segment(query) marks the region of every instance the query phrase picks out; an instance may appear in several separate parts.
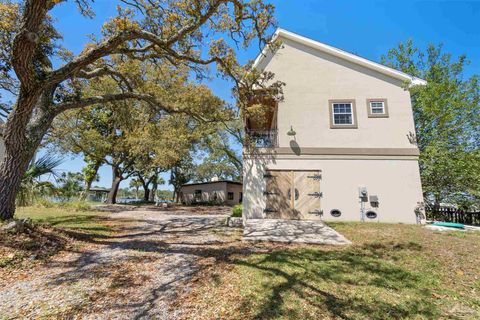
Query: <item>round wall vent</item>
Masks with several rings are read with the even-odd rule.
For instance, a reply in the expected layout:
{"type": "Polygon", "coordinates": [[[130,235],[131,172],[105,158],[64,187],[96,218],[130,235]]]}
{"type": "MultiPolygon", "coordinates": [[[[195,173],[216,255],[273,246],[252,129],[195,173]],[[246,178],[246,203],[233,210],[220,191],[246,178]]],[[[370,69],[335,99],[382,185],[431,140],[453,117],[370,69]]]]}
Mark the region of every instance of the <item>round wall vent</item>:
{"type": "Polygon", "coordinates": [[[373,211],[367,211],[366,213],[366,217],[370,219],[374,219],[377,218],[377,213],[373,211]]]}
{"type": "Polygon", "coordinates": [[[341,211],[337,209],[332,209],[330,212],[330,214],[334,217],[340,217],[341,215],[341,211]]]}

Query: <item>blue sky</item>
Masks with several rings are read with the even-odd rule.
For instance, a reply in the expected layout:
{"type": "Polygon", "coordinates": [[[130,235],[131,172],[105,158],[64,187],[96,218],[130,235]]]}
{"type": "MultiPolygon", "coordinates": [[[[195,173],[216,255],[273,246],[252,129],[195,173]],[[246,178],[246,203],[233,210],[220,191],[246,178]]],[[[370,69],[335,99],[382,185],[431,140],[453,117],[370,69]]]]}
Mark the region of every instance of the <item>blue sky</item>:
{"type": "MultiPolygon", "coordinates": [[[[276,5],[276,16],[280,27],[299,34],[337,47],[375,61],[379,61],[380,57],[397,44],[411,38],[417,46],[424,47],[430,43],[438,44],[442,42],[445,51],[455,56],[466,54],[472,63],[466,68],[466,75],[480,74],[480,29],[478,25],[480,18],[480,1],[425,1],[403,0],[393,1],[325,0],[276,0],[271,2],[276,5]]],[[[110,0],[95,0],[96,17],[92,20],[81,17],[71,2],[61,5],[53,12],[58,29],[64,36],[64,45],[75,53],[79,52],[87,41],[87,34],[98,34],[102,24],[108,17],[115,15],[116,9],[110,0]]],[[[215,93],[226,100],[231,101],[230,84],[219,80],[214,80],[208,84],[215,93]]],[[[63,171],[80,171],[84,164],[80,158],[67,158],[59,168],[63,171]]],[[[98,185],[109,187],[111,180],[111,169],[105,166],[100,169],[101,180],[98,185]]],[[[255,58],[258,53],[258,47],[239,54],[242,63],[255,58]]],[[[168,182],[168,175],[164,178],[168,182]]]]}

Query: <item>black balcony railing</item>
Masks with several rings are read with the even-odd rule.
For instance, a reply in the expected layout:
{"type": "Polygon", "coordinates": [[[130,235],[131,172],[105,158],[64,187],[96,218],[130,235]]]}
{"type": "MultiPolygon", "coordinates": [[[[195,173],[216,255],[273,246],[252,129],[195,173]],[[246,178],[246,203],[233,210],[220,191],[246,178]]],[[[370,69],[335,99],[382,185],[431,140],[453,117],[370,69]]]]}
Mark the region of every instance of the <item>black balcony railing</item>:
{"type": "Polygon", "coordinates": [[[277,139],[278,135],[277,130],[249,130],[248,133],[249,137],[256,147],[262,148],[266,148],[277,147],[278,143],[277,139]]]}

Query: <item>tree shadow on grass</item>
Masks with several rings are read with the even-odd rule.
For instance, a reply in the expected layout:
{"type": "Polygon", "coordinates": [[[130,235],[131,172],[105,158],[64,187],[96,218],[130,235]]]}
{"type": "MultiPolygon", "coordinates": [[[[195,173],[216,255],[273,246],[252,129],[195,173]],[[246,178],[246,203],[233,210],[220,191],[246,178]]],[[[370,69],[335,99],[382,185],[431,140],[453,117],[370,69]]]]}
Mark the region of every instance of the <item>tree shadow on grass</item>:
{"type": "Polygon", "coordinates": [[[33,227],[29,227],[25,232],[19,233],[10,233],[0,231],[0,251],[6,255],[4,256],[0,256],[0,268],[11,266],[20,267],[20,264],[24,261],[45,260],[65,249],[68,247],[68,242],[65,236],[53,230],[35,226],[33,227]]]}
{"type": "MultiPolygon", "coordinates": [[[[288,250],[276,251],[265,255],[264,259],[257,261],[246,259],[235,260],[234,264],[246,268],[259,277],[258,291],[268,292],[263,298],[252,318],[257,319],[294,318],[305,318],[305,314],[299,313],[299,309],[285,307],[287,303],[291,305],[293,299],[299,304],[307,304],[318,314],[327,315],[331,317],[345,319],[374,319],[424,317],[433,319],[438,314],[431,299],[430,289],[422,287],[421,274],[409,271],[390,262],[364,255],[363,247],[344,250],[333,251],[313,250],[288,250]],[[400,303],[389,302],[381,297],[375,298],[368,294],[363,295],[359,293],[370,289],[374,288],[388,295],[393,292],[402,295],[403,291],[414,292],[413,296],[400,303]],[[341,288],[355,288],[356,294],[341,293],[343,289],[335,290],[319,289],[333,284],[341,288]],[[263,282],[262,278],[276,280],[263,282]]],[[[244,301],[237,310],[248,310],[251,301],[244,301]]]]}
{"type": "MultiPolygon", "coordinates": [[[[61,262],[70,269],[52,278],[51,285],[76,282],[88,278],[98,279],[112,277],[107,268],[123,261],[130,263],[141,263],[144,259],[157,260],[167,268],[161,272],[176,275],[156,287],[144,288],[149,291],[145,298],[137,299],[121,305],[113,303],[107,304],[105,308],[129,310],[130,314],[140,318],[154,315],[158,301],[180,285],[184,284],[202,268],[196,264],[199,259],[210,259],[215,264],[246,268],[260,279],[260,283],[253,289],[261,291],[262,299],[258,301],[252,315],[253,319],[294,318],[305,318],[301,308],[289,308],[292,302],[308,305],[310,309],[330,317],[345,319],[374,319],[419,317],[433,318],[437,315],[429,287],[424,284],[420,274],[397,265],[394,261],[404,253],[414,253],[422,250],[421,245],[411,242],[378,242],[344,248],[323,246],[310,247],[234,242],[209,242],[201,238],[202,234],[221,229],[219,220],[204,218],[181,218],[158,222],[142,221],[143,227],[129,227],[127,234],[97,235],[81,239],[93,244],[105,246],[100,252],[81,252],[75,261],[61,262]],[[372,287],[392,299],[351,293],[358,290],[367,292],[372,287]],[[391,297],[405,293],[411,294],[410,298],[403,298],[400,304],[391,297]],[[177,256],[184,258],[166,263],[162,258],[177,256]],[[351,290],[342,294],[346,287],[351,290]],[[188,242],[182,237],[190,237],[188,242]]],[[[132,287],[131,278],[126,277],[114,282],[115,289],[132,287]]],[[[250,310],[252,300],[246,299],[231,307],[240,310],[250,310]]],[[[70,235],[79,236],[74,230],[70,235]]],[[[111,292],[102,292],[106,295],[111,292]]]]}
{"type": "MultiPolygon", "coordinates": [[[[250,261],[247,256],[256,252],[254,248],[234,246],[220,247],[205,245],[192,245],[175,244],[156,241],[147,241],[131,240],[122,245],[122,249],[146,251],[169,254],[187,255],[198,258],[213,258],[216,264],[220,263],[252,269],[252,273],[262,273],[266,279],[276,278],[275,283],[267,283],[257,289],[268,292],[252,318],[256,319],[293,318],[305,318],[305,314],[299,313],[298,309],[286,308],[286,304],[291,304],[293,299],[308,305],[320,313],[343,319],[353,319],[364,318],[373,319],[423,317],[434,318],[436,314],[435,307],[431,300],[431,291],[427,288],[421,288],[421,275],[397,266],[393,263],[380,260],[362,254],[364,249],[329,251],[319,249],[277,250],[267,254],[262,261],[250,261]],[[352,294],[344,295],[329,289],[321,289],[324,283],[353,287],[365,290],[376,287],[388,295],[392,292],[402,295],[404,291],[414,291],[413,296],[399,304],[381,298],[375,299],[368,295],[364,296],[352,294]],[[356,273],[360,276],[351,276],[356,273]]],[[[148,317],[162,295],[180,282],[186,281],[201,269],[189,265],[189,270],[185,272],[177,272],[185,266],[173,264],[170,269],[177,275],[172,281],[152,289],[147,299],[122,306],[122,308],[134,308],[138,310],[137,316],[148,317]]],[[[246,300],[239,307],[240,311],[252,302],[246,300]]],[[[74,278],[83,277],[86,273],[78,270],[74,278]]],[[[111,250],[118,249],[118,244],[112,243],[111,250]]],[[[62,276],[63,280],[72,281],[72,278],[62,276]]],[[[92,261],[84,261],[83,265],[89,265],[92,261]]],[[[397,249],[400,251],[409,249],[397,249]]]]}

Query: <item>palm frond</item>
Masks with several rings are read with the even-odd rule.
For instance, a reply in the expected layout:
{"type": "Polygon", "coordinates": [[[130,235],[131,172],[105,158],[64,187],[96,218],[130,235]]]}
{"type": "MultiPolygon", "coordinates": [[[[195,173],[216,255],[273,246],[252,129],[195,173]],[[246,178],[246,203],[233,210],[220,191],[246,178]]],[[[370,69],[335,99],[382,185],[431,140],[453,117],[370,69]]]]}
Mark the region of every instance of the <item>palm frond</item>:
{"type": "Polygon", "coordinates": [[[37,198],[46,196],[47,195],[51,195],[55,193],[55,187],[50,181],[39,181],[40,177],[46,174],[50,174],[57,176],[55,168],[59,166],[63,160],[49,155],[44,155],[35,161],[29,168],[23,177],[20,188],[17,194],[17,205],[22,206],[32,205],[37,198]]]}
{"type": "Polygon", "coordinates": [[[62,163],[63,159],[58,158],[50,156],[51,155],[46,154],[35,161],[30,167],[25,174],[25,178],[28,180],[37,179],[43,175],[47,174],[51,174],[55,176],[57,175],[55,168],[59,166],[62,163]]]}

